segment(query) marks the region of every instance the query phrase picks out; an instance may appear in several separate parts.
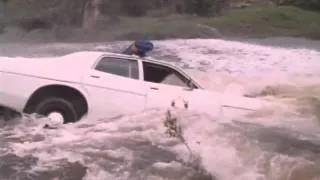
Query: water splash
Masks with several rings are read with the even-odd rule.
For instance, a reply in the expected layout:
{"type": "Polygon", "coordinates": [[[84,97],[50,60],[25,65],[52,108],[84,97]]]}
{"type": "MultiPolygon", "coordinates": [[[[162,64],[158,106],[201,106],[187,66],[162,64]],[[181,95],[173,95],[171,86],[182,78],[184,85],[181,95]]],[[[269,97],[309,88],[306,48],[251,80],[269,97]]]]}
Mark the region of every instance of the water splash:
{"type": "MultiPolygon", "coordinates": [[[[270,179],[279,180],[314,179],[319,178],[319,166],[320,160],[318,156],[320,147],[319,117],[317,113],[319,96],[318,61],[320,53],[313,50],[276,48],[219,40],[172,40],[168,41],[155,41],[156,47],[153,55],[175,63],[185,68],[207,88],[236,95],[243,95],[259,97],[271,102],[274,107],[231,120],[215,119],[193,112],[178,110],[173,113],[181,126],[184,139],[196,157],[194,162],[190,163],[190,150],[180,141],[165,134],[166,129],[164,125],[166,110],[153,110],[129,116],[121,116],[108,119],[86,119],[76,124],[67,125],[55,130],[46,130],[42,128],[46,120],[32,117],[17,120],[3,127],[0,133],[2,141],[0,148],[1,162],[7,162],[0,165],[1,179],[8,179],[16,177],[28,179],[54,178],[61,179],[157,179],[198,179],[243,180],[270,179]]],[[[85,44],[69,44],[35,45],[27,50],[21,45],[10,45],[21,49],[14,52],[0,51],[7,54],[24,53],[30,56],[61,54],[74,51],[96,49],[118,52],[128,42],[115,42],[106,45],[93,43],[85,44]]]]}

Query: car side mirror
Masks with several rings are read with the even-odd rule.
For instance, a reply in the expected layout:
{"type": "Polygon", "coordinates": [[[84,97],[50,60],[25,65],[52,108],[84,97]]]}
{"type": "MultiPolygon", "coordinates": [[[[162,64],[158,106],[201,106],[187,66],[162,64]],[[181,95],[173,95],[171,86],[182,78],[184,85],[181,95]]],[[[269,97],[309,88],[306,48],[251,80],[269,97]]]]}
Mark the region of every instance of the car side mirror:
{"type": "Polygon", "coordinates": [[[191,91],[192,90],[194,89],[194,86],[191,79],[188,79],[187,82],[187,89],[191,91]]]}

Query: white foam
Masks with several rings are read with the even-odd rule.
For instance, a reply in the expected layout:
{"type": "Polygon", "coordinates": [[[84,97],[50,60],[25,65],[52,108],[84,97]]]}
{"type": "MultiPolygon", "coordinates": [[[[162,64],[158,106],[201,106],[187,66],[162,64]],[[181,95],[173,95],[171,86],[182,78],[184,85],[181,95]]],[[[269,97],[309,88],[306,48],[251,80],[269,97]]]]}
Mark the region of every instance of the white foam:
{"type": "Polygon", "coordinates": [[[268,47],[244,43],[220,40],[207,40],[200,39],[196,40],[188,40],[162,41],[158,43],[158,45],[175,52],[182,59],[192,67],[203,67],[210,71],[229,72],[234,74],[265,75],[268,73],[282,72],[280,73],[292,73],[292,74],[301,72],[310,74],[314,73],[319,74],[319,64],[318,60],[320,57],[320,52],[312,50],[302,49],[292,49],[268,47]]]}
{"type": "MultiPolygon", "coordinates": [[[[184,62],[195,68],[205,68],[207,72],[200,72],[194,69],[188,71],[207,88],[229,93],[235,96],[254,91],[259,91],[267,85],[283,84],[292,85],[299,88],[311,84],[317,84],[320,64],[320,53],[313,50],[276,48],[260,46],[236,42],[217,40],[170,40],[166,41],[155,41],[156,45],[172,51],[178,55],[184,62]]],[[[84,153],[101,153],[112,158],[125,160],[129,164],[134,160],[134,151],[129,148],[123,148],[109,149],[108,143],[113,143],[114,139],[127,140],[138,143],[150,142],[155,145],[160,146],[177,153],[183,159],[188,160],[190,153],[183,143],[166,136],[163,121],[165,114],[164,110],[154,110],[135,115],[116,118],[112,120],[106,119],[90,119],[90,121],[83,121],[73,125],[71,124],[56,130],[39,130],[33,133],[28,126],[20,126],[16,130],[16,137],[40,135],[45,137],[43,141],[33,142],[12,142],[11,147],[16,154],[23,155],[32,154],[40,158],[42,162],[52,161],[62,158],[66,158],[72,162],[76,161],[85,162],[89,169],[85,179],[116,179],[120,177],[108,172],[96,163],[93,159],[88,162],[91,157],[85,157],[84,153]],[[58,150],[52,151],[53,147],[58,150]]],[[[268,179],[258,168],[260,161],[266,152],[258,146],[238,134],[229,130],[219,123],[223,122],[231,124],[231,122],[212,119],[202,114],[196,114],[192,112],[177,111],[176,115],[183,128],[184,137],[195,155],[200,157],[205,169],[222,180],[245,180],[268,179]]],[[[267,126],[284,126],[308,133],[316,132],[317,127],[311,119],[299,117],[293,106],[285,105],[277,96],[269,99],[274,106],[271,113],[262,113],[257,117],[243,117],[238,119],[242,121],[261,124],[267,126]]],[[[275,151],[275,155],[271,158],[273,177],[279,177],[281,173],[281,163],[296,158],[280,156],[275,151]]],[[[180,165],[173,163],[156,162],[152,165],[157,169],[176,168],[180,165]]],[[[128,178],[128,173],[123,172],[123,179],[128,178]]]]}

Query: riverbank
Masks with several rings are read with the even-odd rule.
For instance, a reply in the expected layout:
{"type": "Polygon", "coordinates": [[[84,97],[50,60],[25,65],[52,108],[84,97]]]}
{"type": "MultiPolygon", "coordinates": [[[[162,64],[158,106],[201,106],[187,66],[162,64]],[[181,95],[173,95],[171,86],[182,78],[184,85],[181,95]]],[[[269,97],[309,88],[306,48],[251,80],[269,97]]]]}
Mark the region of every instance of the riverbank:
{"type": "Polygon", "coordinates": [[[320,39],[320,13],[300,9],[292,7],[286,7],[268,6],[234,10],[227,12],[222,16],[216,17],[205,18],[187,15],[170,15],[158,17],[150,16],[137,18],[127,17],[110,17],[102,18],[95,29],[88,31],[82,29],[78,29],[65,26],[55,26],[49,29],[40,28],[28,31],[13,26],[5,27],[3,32],[0,36],[0,42],[19,42],[23,41],[50,42],[96,42],[122,40],[132,40],[140,38],[147,38],[155,40],[187,38],[217,38],[238,39],[280,37],[299,37],[309,39],[320,39]]]}

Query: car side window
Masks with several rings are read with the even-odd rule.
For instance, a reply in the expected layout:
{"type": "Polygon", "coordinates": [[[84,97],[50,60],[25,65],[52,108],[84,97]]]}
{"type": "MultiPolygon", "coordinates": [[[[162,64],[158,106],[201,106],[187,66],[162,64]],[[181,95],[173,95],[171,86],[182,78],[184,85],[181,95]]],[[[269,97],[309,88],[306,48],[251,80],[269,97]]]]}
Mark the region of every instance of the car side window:
{"type": "MultiPolygon", "coordinates": [[[[159,83],[177,86],[186,87],[191,86],[189,85],[188,84],[188,79],[180,73],[177,71],[169,67],[152,63],[148,62],[143,62],[144,77],[144,81],[152,82],[155,83],[159,83]]],[[[193,85],[192,86],[193,88],[197,88],[193,85]]]]}
{"type": "Polygon", "coordinates": [[[103,57],[98,63],[95,68],[96,70],[115,75],[126,77],[134,79],[139,79],[139,70],[138,61],[136,60],[127,59],[111,57],[103,57]]]}

